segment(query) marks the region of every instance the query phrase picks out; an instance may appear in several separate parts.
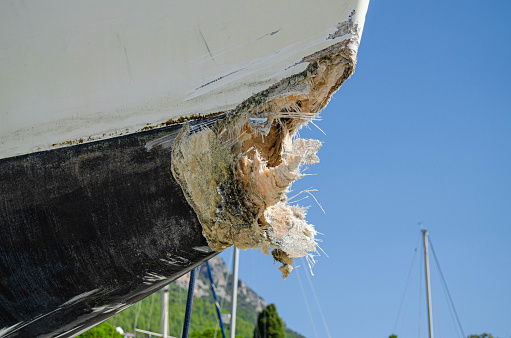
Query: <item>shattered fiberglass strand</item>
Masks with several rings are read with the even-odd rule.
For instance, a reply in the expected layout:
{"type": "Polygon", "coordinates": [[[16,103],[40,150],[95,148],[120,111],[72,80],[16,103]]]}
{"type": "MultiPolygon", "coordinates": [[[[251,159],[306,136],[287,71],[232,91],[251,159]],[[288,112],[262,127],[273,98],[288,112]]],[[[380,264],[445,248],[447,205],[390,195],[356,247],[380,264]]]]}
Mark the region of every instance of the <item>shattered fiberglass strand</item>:
{"type": "Polygon", "coordinates": [[[292,270],[293,259],[304,256],[312,264],[318,248],[314,226],[305,220],[306,209],[296,205],[291,205],[286,195],[292,183],[303,176],[300,167],[320,162],[316,154],[321,146],[321,141],[295,138],[297,131],[305,124],[317,118],[321,109],[325,107],[331,96],[354,71],[358,39],[357,35],[352,39],[345,40],[301,61],[310,63],[305,71],[284,80],[245,101],[214,126],[192,133],[186,124],[173,144],[172,157],[172,172],[182,189],[188,201],[197,214],[210,247],[215,250],[222,250],[234,245],[241,249],[254,248],[272,256],[283,264],[280,268],[285,279],[292,270]]]}

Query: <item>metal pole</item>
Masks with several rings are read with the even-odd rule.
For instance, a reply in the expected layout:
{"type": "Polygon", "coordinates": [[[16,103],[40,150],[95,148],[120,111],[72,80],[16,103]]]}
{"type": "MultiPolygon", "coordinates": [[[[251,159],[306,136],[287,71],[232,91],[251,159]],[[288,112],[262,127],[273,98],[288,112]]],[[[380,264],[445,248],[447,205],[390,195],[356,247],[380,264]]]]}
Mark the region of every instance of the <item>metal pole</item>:
{"type": "Polygon", "coordinates": [[[429,269],[429,265],[428,248],[427,239],[428,233],[426,229],[422,230],[423,234],[424,253],[425,265],[425,269],[426,287],[427,295],[428,317],[429,338],[433,338],[433,318],[431,298],[430,276],[429,269]]]}
{"type": "Polygon", "coordinates": [[[239,249],[234,246],[233,267],[233,279],[232,283],[233,287],[232,300],[231,317],[230,324],[230,329],[229,338],[235,338],[235,330],[236,316],[237,296],[238,276],[239,254],[239,249]]]}
{"type": "Polygon", "coordinates": [[[161,299],[162,303],[161,312],[161,329],[162,337],[164,338],[168,338],[169,327],[168,316],[169,293],[169,287],[167,284],[162,290],[162,295],[161,299]]]}
{"type": "Polygon", "coordinates": [[[188,338],[189,329],[190,325],[192,310],[194,291],[196,276],[196,270],[195,268],[190,271],[190,277],[187,298],[185,313],[185,316],[182,333],[182,338],[188,338]]]}
{"type": "Polygon", "coordinates": [[[222,319],[220,305],[216,294],[216,290],[212,274],[211,268],[208,261],[206,261],[206,264],[208,271],[209,278],[211,283],[211,287],[215,302],[218,317],[222,333],[223,338],[227,338],[226,337],[224,326],[222,319]]]}

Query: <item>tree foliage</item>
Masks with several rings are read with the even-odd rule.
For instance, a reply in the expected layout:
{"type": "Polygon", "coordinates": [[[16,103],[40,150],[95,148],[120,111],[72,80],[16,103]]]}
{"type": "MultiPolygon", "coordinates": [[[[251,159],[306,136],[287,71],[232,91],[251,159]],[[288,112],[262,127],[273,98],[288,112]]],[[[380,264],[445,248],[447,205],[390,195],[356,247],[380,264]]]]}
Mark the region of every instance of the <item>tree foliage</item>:
{"type": "Polygon", "coordinates": [[[467,338],[494,338],[492,334],[484,333],[480,334],[473,334],[468,336],[467,338]]]}
{"type": "Polygon", "coordinates": [[[279,316],[277,312],[275,304],[270,304],[263,309],[258,315],[257,324],[254,330],[254,338],[284,338],[286,337],[284,329],[284,325],[282,320],[279,316]]]}
{"type": "MultiPolygon", "coordinates": [[[[146,330],[154,332],[160,332],[161,295],[159,292],[151,295],[138,303],[109,319],[108,322],[115,327],[120,326],[126,331],[134,332],[134,328],[135,318],[137,318],[137,327],[146,330]]],[[[219,324],[213,297],[208,295],[205,297],[195,297],[193,303],[190,331],[192,333],[197,331],[202,332],[219,324]]],[[[187,291],[181,288],[174,283],[171,282],[169,294],[169,329],[170,335],[179,337],[183,326],[184,315],[186,304],[187,291]]],[[[238,309],[236,321],[236,333],[244,337],[250,337],[254,330],[256,318],[255,311],[252,309],[244,311],[242,306],[240,306],[241,300],[238,296],[238,309]]],[[[222,312],[229,313],[230,302],[224,300],[223,305],[222,312]]],[[[216,338],[222,338],[221,334],[216,338]]]]}
{"type": "MultiPolygon", "coordinates": [[[[189,336],[189,338],[222,338],[222,333],[220,328],[218,328],[215,334],[215,329],[210,328],[203,331],[198,331],[192,332],[189,336]]],[[[227,337],[229,337],[229,332],[227,329],[225,332],[227,337]]],[[[243,338],[243,337],[237,334],[234,336],[237,338],[243,338]]]]}

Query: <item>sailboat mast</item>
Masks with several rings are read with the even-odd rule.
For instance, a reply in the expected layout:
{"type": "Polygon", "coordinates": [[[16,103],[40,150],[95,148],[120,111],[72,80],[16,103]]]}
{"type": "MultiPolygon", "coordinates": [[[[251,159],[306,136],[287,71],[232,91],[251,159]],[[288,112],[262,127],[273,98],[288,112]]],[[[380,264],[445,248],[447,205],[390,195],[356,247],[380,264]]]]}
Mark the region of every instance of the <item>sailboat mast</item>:
{"type": "Polygon", "coordinates": [[[428,247],[428,243],[427,239],[428,233],[426,229],[422,229],[423,236],[424,250],[425,267],[426,289],[427,295],[428,317],[429,338],[433,338],[433,316],[432,309],[431,294],[430,279],[429,264],[428,247]]]}
{"type": "Polygon", "coordinates": [[[161,330],[162,336],[163,338],[167,338],[168,337],[169,327],[168,315],[169,295],[169,284],[162,289],[162,294],[161,299],[162,303],[161,310],[161,330]]]}
{"type": "Polygon", "coordinates": [[[235,336],[236,313],[237,301],[237,295],[238,277],[239,255],[239,249],[234,246],[233,261],[233,279],[232,284],[233,288],[232,301],[231,315],[230,324],[230,332],[229,337],[234,338],[235,336]]]}

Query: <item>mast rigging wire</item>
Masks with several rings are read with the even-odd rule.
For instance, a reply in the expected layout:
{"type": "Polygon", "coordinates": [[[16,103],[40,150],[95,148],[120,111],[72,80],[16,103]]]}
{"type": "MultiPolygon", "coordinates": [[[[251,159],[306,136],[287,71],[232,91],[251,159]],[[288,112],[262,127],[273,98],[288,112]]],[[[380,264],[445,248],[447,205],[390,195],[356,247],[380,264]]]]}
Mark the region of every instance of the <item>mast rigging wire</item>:
{"type": "Polygon", "coordinates": [[[448,298],[449,300],[455,315],[458,325],[463,337],[467,337],[466,336],[463,329],[457,312],[449,290],[442,270],[439,263],[437,256],[430,238],[428,238],[433,254],[434,259],[439,270],[442,282],[447,292],[448,298]]]}
{"type": "Polygon", "coordinates": [[[303,298],[306,305],[307,310],[309,317],[310,318],[314,333],[316,338],[318,338],[317,330],[316,327],[308,302],[306,297],[301,279],[300,274],[298,269],[296,269],[296,273],[303,298]]]}
{"type": "MultiPolygon", "coordinates": [[[[411,287],[412,281],[409,279],[413,279],[415,268],[416,267],[415,263],[417,256],[418,244],[420,240],[420,234],[419,234],[411,264],[409,270],[404,292],[402,296],[398,312],[394,326],[393,333],[397,334],[403,331],[410,295],[408,291],[411,287]],[[403,316],[401,331],[395,332],[402,312],[403,316]],[[405,303],[405,308],[403,313],[402,311],[403,303],[405,303]],[[406,297],[406,302],[403,301],[406,297]]],[[[437,266],[443,291],[445,296],[448,301],[449,311],[452,321],[457,323],[458,330],[456,336],[460,333],[462,338],[466,336],[462,326],[450,292],[444,275],[442,270],[432,242],[430,237],[428,235],[428,242],[430,246],[436,266],[437,266]]],[[[424,262],[424,254],[421,250],[421,257],[419,271],[420,269],[419,298],[419,312],[418,333],[418,337],[421,337],[422,319],[422,293],[424,262]]],[[[440,328],[437,324],[436,328],[436,332],[440,338],[440,328]]],[[[437,323],[439,322],[438,314],[435,311],[434,315],[437,323]]],[[[438,303],[436,297],[433,303],[438,303]]]]}
{"type": "MultiPolygon", "coordinates": [[[[402,296],[398,312],[395,323],[393,329],[392,333],[397,333],[396,330],[399,319],[401,312],[404,300],[411,283],[410,279],[412,275],[412,271],[415,266],[416,259],[417,255],[418,246],[420,239],[420,235],[419,233],[417,240],[409,270],[405,285],[405,289],[402,296]]],[[[406,315],[406,311],[408,307],[409,296],[408,298],[407,296],[407,301],[405,309],[405,313],[404,316],[406,315]]],[[[403,325],[405,321],[405,318],[403,318],[403,325]]]]}
{"type": "MultiPolygon", "coordinates": [[[[312,291],[316,304],[319,310],[322,321],[325,329],[329,338],[333,337],[332,336],[329,329],[324,315],[320,304],[314,287],[311,279],[308,273],[306,271],[307,280],[308,278],[309,285],[312,291]]],[[[306,265],[305,264],[303,257],[301,257],[302,263],[302,264],[306,265]]]]}

